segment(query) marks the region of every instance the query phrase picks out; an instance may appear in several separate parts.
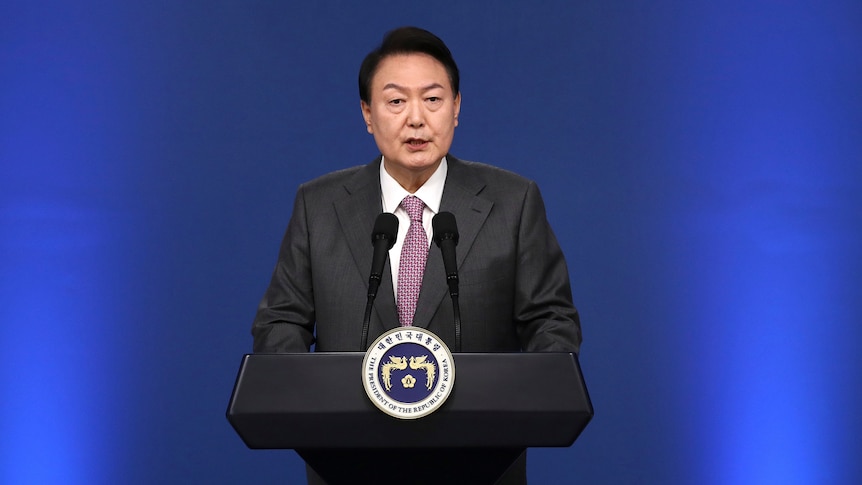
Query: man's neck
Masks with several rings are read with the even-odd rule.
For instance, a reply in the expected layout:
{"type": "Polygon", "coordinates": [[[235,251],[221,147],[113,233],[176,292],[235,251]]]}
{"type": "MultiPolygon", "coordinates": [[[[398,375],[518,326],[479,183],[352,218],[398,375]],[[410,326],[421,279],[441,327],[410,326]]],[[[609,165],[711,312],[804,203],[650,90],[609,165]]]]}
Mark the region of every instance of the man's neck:
{"type": "Polygon", "coordinates": [[[425,184],[436,171],[440,165],[442,159],[435,164],[419,171],[406,170],[389,166],[384,157],[383,164],[386,171],[399,185],[412,194],[414,193],[425,184]]]}

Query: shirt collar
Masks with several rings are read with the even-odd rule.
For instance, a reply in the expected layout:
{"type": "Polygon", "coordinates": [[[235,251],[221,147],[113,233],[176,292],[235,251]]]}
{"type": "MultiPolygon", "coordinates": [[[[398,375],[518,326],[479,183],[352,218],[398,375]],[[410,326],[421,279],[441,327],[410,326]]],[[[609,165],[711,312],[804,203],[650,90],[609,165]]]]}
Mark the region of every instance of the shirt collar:
{"type": "MultiPolygon", "coordinates": [[[[428,180],[413,194],[424,202],[427,208],[435,214],[439,212],[448,168],[447,160],[444,156],[439,166],[428,180]]],[[[411,194],[406,190],[385,170],[382,157],[380,167],[380,179],[383,207],[384,212],[394,213],[399,206],[404,197],[411,194]]]]}

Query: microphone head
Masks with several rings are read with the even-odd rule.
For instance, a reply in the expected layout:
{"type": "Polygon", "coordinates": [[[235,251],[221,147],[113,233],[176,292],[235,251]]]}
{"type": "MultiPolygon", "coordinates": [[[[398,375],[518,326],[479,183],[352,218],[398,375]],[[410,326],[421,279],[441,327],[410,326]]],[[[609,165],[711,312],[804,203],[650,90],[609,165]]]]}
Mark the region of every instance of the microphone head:
{"type": "Polygon", "coordinates": [[[373,245],[377,241],[382,239],[387,240],[388,249],[392,248],[396,241],[399,223],[397,218],[393,213],[383,212],[377,216],[373,230],[371,240],[373,245]]]}
{"type": "Polygon", "coordinates": [[[433,234],[433,238],[436,244],[439,246],[443,240],[451,240],[457,245],[459,237],[455,216],[449,212],[440,212],[434,216],[432,220],[433,234]]]}

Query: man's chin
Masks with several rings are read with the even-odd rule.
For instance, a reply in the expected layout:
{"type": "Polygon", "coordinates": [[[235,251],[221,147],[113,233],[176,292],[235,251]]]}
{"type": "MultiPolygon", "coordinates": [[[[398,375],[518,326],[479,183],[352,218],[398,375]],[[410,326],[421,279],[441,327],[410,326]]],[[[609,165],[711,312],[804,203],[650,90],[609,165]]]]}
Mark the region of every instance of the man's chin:
{"type": "Polygon", "coordinates": [[[395,160],[384,157],[384,162],[389,166],[393,166],[393,165],[399,169],[420,173],[432,169],[436,169],[439,165],[443,157],[442,154],[438,157],[425,153],[412,153],[405,157],[395,160]]]}

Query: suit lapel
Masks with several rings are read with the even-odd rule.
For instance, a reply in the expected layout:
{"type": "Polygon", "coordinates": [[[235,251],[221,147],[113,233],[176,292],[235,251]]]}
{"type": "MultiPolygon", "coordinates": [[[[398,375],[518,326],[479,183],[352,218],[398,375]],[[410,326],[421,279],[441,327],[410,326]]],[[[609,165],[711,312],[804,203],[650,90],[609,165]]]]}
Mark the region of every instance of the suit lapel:
{"type": "MultiPolygon", "coordinates": [[[[459,232],[459,241],[456,251],[458,268],[462,267],[464,261],[470,251],[477,236],[489,214],[493,203],[477,195],[485,186],[485,182],[472,175],[469,167],[448,154],[448,172],[440,208],[441,212],[446,211],[453,213],[456,219],[459,232]]],[[[444,299],[449,299],[444,266],[439,248],[432,242],[429,253],[417,308],[414,318],[414,326],[427,328],[441,304],[445,304],[444,299]]]]}
{"type": "MultiPolygon", "coordinates": [[[[333,203],[337,218],[353,259],[353,263],[363,277],[367,279],[371,266],[373,253],[371,242],[371,234],[376,218],[382,211],[379,176],[380,157],[376,161],[362,168],[344,185],[346,196],[336,200],[333,203]]],[[[394,300],[391,273],[387,262],[375,302],[376,313],[386,328],[395,327],[398,321],[394,300]]],[[[333,264],[343,264],[338,261],[333,261],[333,264]]]]}

